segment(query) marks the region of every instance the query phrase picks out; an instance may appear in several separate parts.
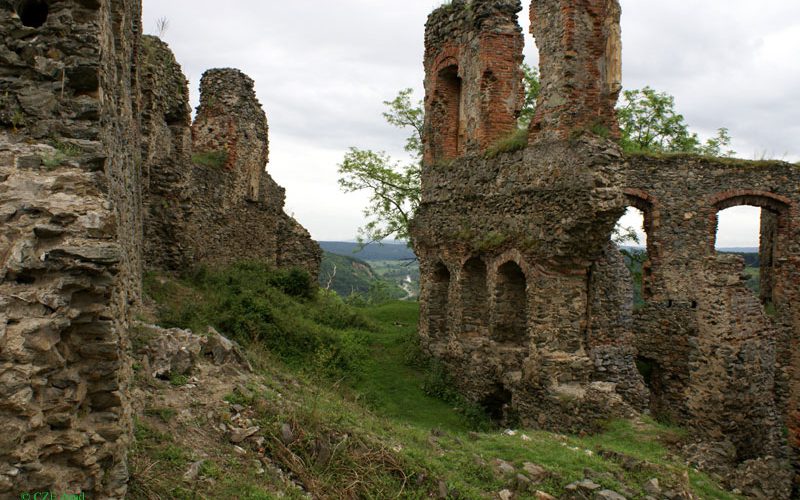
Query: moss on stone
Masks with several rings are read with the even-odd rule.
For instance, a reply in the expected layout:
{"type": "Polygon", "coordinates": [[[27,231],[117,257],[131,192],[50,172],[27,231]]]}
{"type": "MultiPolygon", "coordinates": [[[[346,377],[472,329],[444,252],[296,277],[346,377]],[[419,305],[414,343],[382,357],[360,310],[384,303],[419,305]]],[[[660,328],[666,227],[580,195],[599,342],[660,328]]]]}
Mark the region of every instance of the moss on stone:
{"type": "Polygon", "coordinates": [[[193,164],[206,167],[221,168],[227,163],[228,157],[228,153],[225,151],[207,151],[205,152],[197,152],[192,155],[192,160],[193,164]]]}
{"type": "Polygon", "coordinates": [[[501,139],[488,149],[485,154],[486,158],[491,159],[496,157],[501,154],[517,151],[525,148],[528,143],[528,129],[517,129],[507,136],[501,139]]]}

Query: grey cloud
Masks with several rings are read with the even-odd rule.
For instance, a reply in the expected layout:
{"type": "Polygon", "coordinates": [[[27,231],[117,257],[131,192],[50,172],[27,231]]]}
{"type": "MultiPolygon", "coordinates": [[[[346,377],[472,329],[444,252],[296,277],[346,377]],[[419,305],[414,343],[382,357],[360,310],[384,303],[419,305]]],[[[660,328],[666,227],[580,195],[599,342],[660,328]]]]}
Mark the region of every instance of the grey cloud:
{"type": "MultiPolygon", "coordinates": [[[[424,23],[427,15],[442,0],[341,0],[334,2],[315,0],[237,0],[224,5],[208,0],[144,0],[145,29],[153,33],[157,18],[166,17],[171,21],[165,37],[191,81],[192,96],[196,105],[199,76],[209,67],[234,66],[253,77],[271,126],[271,173],[287,190],[287,207],[317,238],[352,238],[361,222],[365,196],[340,194],[336,180],[336,165],[350,145],[384,150],[401,157],[405,133],[386,125],[381,116],[383,100],[391,99],[400,88],[413,87],[421,98],[424,23]]],[[[800,3],[781,0],[703,0],[623,0],[624,84],[628,89],[649,85],[672,94],[689,124],[704,136],[712,135],[717,127],[728,126],[735,140],[734,148],[747,158],[764,154],[798,160],[800,100],[795,94],[800,85],[800,3]]],[[[526,59],[534,65],[538,61],[534,41],[528,33],[527,7],[520,17],[526,36],[526,59]]]]}

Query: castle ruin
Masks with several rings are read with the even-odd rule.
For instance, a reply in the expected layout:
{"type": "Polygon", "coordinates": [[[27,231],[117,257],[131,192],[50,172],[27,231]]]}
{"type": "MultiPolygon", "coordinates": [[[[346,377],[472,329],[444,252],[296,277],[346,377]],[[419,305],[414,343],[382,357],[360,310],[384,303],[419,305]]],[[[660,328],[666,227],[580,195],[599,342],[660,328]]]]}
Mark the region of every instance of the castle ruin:
{"type": "Polygon", "coordinates": [[[248,77],[235,70],[211,70],[203,77],[201,106],[192,125],[186,79],[167,46],[154,38],[141,36],[141,0],[0,0],[0,234],[0,498],[26,491],[84,492],[89,498],[124,498],[128,480],[126,459],[131,433],[129,330],[134,309],[140,304],[143,269],[181,270],[198,264],[221,265],[246,257],[280,267],[300,266],[317,275],[321,251],[302,226],[283,212],[284,192],[264,170],[267,160],[267,122],[248,77]],[[198,152],[220,160],[195,166],[198,152]]]}
{"type": "Polygon", "coordinates": [[[514,130],[521,103],[522,31],[517,22],[520,0],[455,0],[430,14],[425,35],[425,121],[422,201],[411,231],[422,272],[420,336],[426,349],[446,366],[464,395],[487,408],[499,420],[519,420],[524,426],[570,432],[597,431],[607,419],[645,413],[688,427],[697,442],[686,450],[694,464],[726,476],[730,487],[761,498],[788,498],[791,490],[790,466],[800,446],[800,350],[800,170],[784,162],[757,162],[678,155],[624,154],[614,139],[620,137],[614,108],[621,88],[621,11],[617,0],[532,0],[531,29],[540,52],[541,91],[525,149],[486,155],[491,146],[514,130]],[[761,292],[759,298],[744,286],[742,258],[715,253],[717,212],[739,204],[761,207],[761,292]],[[644,264],[643,307],[634,309],[632,284],[623,257],[611,238],[614,226],[629,206],[644,212],[648,261],[644,264]]]}

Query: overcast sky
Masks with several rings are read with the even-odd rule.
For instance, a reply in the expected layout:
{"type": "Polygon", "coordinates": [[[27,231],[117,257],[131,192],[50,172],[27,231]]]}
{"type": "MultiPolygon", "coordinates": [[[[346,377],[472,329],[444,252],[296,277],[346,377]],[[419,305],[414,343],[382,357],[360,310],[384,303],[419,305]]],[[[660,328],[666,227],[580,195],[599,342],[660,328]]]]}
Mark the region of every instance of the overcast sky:
{"type": "MultiPolygon", "coordinates": [[[[157,20],[165,17],[170,23],[163,37],[173,49],[189,80],[193,106],[197,104],[199,78],[207,68],[236,67],[252,77],[270,124],[270,175],[287,190],[286,211],[296,217],[319,240],[353,240],[368,196],[340,193],[337,182],[337,166],[349,146],[384,150],[401,159],[405,132],[392,128],[382,120],[382,101],[392,99],[401,88],[411,87],[422,97],[424,24],[427,16],[442,0],[231,0],[223,5],[212,0],[144,0],[144,32],[157,35],[157,20]]],[[[800,160],[800,3],[796,0],[622,0],[623,84],[628,89],[648,85],[676,96],[676,107],[701,137],[711,136],[718,127],[729,127],[739,157],[800,160]]],[[[720,246],[753,246],[758,236],[758,211],[744,207],[728,210],[721,219],[720,246]]],[[[531,64],[539,63],[533,39],[528,33],[527,4],[520,18],[526,34],[526,60],[531,64]]],[[[636,225],[635,217],[625,221],[636,225]]]]}

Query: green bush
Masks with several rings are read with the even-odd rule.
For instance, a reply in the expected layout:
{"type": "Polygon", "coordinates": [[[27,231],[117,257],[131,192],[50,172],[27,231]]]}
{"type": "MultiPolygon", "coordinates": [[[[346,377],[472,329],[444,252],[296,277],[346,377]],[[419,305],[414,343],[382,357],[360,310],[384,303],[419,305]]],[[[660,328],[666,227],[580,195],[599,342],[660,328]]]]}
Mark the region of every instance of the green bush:
{"type": "Polygon", "coordinates": [[[298,269],[276,270],[260,262],[241,262],[225,268],[214,270],[201,268],[187,272],[179,282],[149,275],[144,282],[147,295],[158,303],[159,320],[162,326],[184,328],[203,334],[210,325],[232,338],[246,345],[257,343],[264,346],[288,364],[337,378],[359,376],[362,368],[361,361],[366,354],[365,330],[373,328],[372,323],[357,311],[346,306],[341,299],[331,294],[318,293],[317,286],[306,272],[298,269]],[[325,366],[313,363],[324,354],[325,366]]]}

